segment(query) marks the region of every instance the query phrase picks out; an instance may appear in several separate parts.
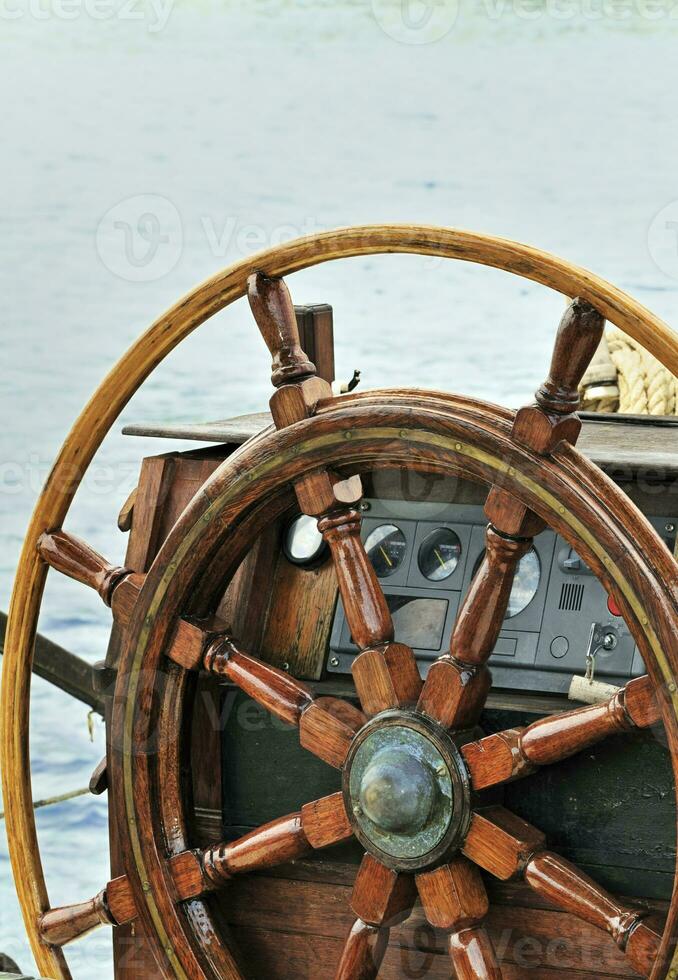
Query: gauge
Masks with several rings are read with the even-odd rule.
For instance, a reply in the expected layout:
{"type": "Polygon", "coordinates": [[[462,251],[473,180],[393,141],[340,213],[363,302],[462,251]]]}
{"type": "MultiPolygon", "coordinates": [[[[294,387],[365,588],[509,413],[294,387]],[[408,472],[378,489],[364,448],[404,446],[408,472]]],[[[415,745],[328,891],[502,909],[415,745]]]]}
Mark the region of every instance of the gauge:
{"type": "Polygon", "coordinates": [[[400,528],[393,524],[383,524],[371,531],[365,542],[365,548],[378,576],[382,578],[392,575],[401,565],[405,557],[407,545],[405,537],[400,528]]]}
{"type": "Polygon", "coordinates": [[[448,578],[457,568],[461,556],[462,548],[460,539],[452,529],[442,527],[434,530],[426,536],[419,549],[418,560],[419,569],[423,576],[429,580],[437,582],[448,578]]]}
{"type": "Polygon", "coordinates": [[[317,528],[317,521],[313,516],[301,515],[291,522],[285,533],[283,544],[283,551],[289,561],[298,565],[310,565],[318,561],[326,548],[324,540],[317,528]]]}
{"type": "MultiPolygon", "coordinates": [[[[515,575],[512,589],[507,608],[505,619],[512,619],[525,610],[537,594],[541,578],[541,566],[539,557],[534,547],[522,557],[518,565],[515,575]]],[[[476,563],[474,574],[478,569],[484,556],[484,551],[476,563]]]]}
{"type": "Polygon", "coordinates": [[[523,611],[535,597],[539,587],[541,575],[540,561],[536,550],[532,549],[520,559],[516,572],[505,618],[513,618],[523,611]]]}

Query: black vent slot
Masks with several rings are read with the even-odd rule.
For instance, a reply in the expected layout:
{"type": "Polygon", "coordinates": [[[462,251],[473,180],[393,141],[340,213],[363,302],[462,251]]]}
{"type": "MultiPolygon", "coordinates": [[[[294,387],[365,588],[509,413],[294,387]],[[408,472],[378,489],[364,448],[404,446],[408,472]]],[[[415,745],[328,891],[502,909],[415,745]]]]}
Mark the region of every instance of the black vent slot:
{"type": "Polygon", "coordinates": [[[577,612],[581,610],[584,593],[584,585],[579,583],[571,582],[566,582],[562,584],[559,606],[559,610],[566,611],[577,612]]]}

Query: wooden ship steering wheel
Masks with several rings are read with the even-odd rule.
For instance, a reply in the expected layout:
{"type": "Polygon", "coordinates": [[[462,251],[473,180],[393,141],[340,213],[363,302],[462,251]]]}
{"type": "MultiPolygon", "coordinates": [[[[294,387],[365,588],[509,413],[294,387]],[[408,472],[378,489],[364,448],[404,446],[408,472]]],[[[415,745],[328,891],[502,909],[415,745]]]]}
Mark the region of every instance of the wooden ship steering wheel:
{"type": "Polygon", "coordinates": [[[641,977],[678,977],[676,892],[664,923],[617,899],[547,847],[543,833],[487,798],[487,790],[578,752],[613,733],[664,723],[674,772],[678,776],[678,566],[652,527],[620,489],[573,448],[580,429],[577,386],[609,320],[640,342],[671,371],[678,375],[678,336],[633,299],[582,269],[522,244],[455,230],[412,226],[373,226],[334,231],[285,244],[238,263],[195,289],[148,330],[104,380],[65,441],[35,510],[20,561],[9,615],[2,684],[2,765],[6,818],[16,885],[38,969],[48,978],[70,977],[62,947],[98,925],[141,921],[162,975],[173,978],[240,978],[243,974],[213,914],[218,890],[229,878],[276,866],[355,835],[365,850],[350,900],[355,920],[338,963],[324,964],[322,976],[362,980],[377,976],[392,925],[407,918],[418,895],[429,923],[446,933],[452,974],[462,978],[497,978],[503,975],[483,923],[489,904],[480,870],[501,880],[522,879],[539,895],[609,933],[641,977]],[[332,259],[387,251],[427,254],[490,265],[542,283],[572,299],[558,330],[550,372],[532,404],[515,413],[474,399],[412,390],[383,390],[335,397],[302,350],[284,275],[332,259]],[[182,513],[145,577],[112,565],[62,529],[71,501],[96,450],[131,395],[174,347],[206,319],[245,294],[273,358],[272,426],[226,459],[182,513]],[[32,808],[28,730],[32,649],[45,579],[49,566],[96,589],[128,634],[116,682],[108,779],[120,787],[115,818],[125,830],[125,875],[111,880],[96,898],[67,908],[51,908],[45,886],[32,808]],[[517,564],[547,524],[576,549],[619,606],[645,661],[647,672],[608,700],[485,737],[476,728],[492,679],[486,665],[503,621],[517,564]],[[361,471],[400,466],[467,478],[488,485],[486,554],[460,609],[449,648],[422,682],[411,648],[394,640],[392,618],[360,537],[361,471]],[[224,677],[284,722],[297,726],[302,747],[342,772],[342,790],[237,839],[197,851],[189,845],[183,738],[197,670],[224,677]],[[339,698],[316,697],[310,687],[255,657],[214,616],[217,602],[257,534],[279,513],[292,487],[302,513],[313,516],[330,550],[351,635],[361,651],[352,668],[360,708],[339,698]]]}

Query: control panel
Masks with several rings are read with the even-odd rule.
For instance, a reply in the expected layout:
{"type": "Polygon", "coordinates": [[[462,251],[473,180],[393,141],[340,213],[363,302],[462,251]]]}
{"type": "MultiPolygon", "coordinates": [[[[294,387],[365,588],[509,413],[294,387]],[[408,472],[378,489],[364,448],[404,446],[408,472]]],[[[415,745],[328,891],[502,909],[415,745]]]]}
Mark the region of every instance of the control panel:
{"type": "MultiPolygon", "coordinates": [[[[490,661],[495,686],[567,694],[572,676],[586,672],[587,654],[593,655],[595,677],[620,686],[630,678],[646,672],[640,654],[616,604],[576,552],[550,529],[536,536],[533,548],[522,558],[516,574],[504,625],[490,661]]],[[[413,647],[423,676],[431,662],[447,651],[458,608],[483,557],[486,520],[482,506],[471,504],[448,504],[367,498],[363,503],[362,537],[392,613],[396,640],[413,647]]],[[[347,674],[357,653],[339,598],[332,629],[328,670],[347,674]]],[[[673,551],[676,537],[676,517],[649,517],[652,524],[673,551]]]]}

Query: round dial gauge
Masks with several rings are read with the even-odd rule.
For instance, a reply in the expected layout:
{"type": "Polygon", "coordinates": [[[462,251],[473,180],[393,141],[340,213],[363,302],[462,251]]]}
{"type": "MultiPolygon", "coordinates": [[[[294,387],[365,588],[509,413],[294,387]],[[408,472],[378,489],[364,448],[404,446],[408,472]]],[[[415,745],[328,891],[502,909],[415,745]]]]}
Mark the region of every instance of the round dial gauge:
{"type": "Polygon", "coordinates": [[[440,581],[446,579],[454,572],[458,565],[462,551],[460,539],[452,529],[440,527],[427,534],[419,549],[418,558],[419,571],[430,581],[440,581]]]}
{"type": "Polygon", "coordinates": [[[392,575],[401,565],[405,557],[407,545],[405,537],[400,528],[393,524],[383,524],[371,531],[365,542],[366,551],[378,576],[382,578],[392,575]]]}
{"type": "Polygon", "coordinates": [[[325,550],[326,546],[321,534],[317,528],[317,522],[315,518],[307,515],[301,515],[291,522],[285,533],[283,544],[284,553],[288,560],[295,564],[302,565],[309,565],[317,561],[325,550]]]}
{"type": "Polygon", "coordinates": [[[536,550],[532,549],[520,559],[515,576],[505,619],[514,618],[525,609],[535,597],[539,587],[541,575],[540,561],[536,550]]]}

